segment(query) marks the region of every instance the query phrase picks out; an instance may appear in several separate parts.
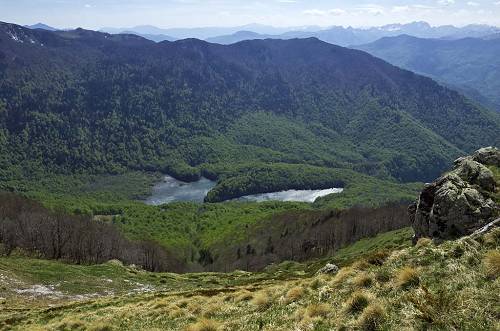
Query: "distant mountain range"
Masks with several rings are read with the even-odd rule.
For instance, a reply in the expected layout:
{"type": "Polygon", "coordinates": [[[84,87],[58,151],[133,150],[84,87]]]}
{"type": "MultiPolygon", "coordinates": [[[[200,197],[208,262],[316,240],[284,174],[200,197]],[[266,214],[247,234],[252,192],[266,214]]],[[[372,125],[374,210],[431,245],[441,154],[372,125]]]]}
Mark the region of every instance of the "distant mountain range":
{"type": "Polygon", "coordinates": [[[207,41],[222,44],[229,44],[250,39],[286,39],[314,37],[326,42],[342,46],[360,45],[372,42],[384,37],[398,36],[404,34],[424,38],[433,38],[458,39],[468,37],[482,37],[495,34],[500,32],[500,28],[486,25],[470,25],[463,27],[455,27],[450,25],[434,27],[425,22],[415,22],[408,24],[394,24],[364,29],[348,27],[335,26],[327,29],[316,31],[288,31],[282,34],[277,35],[265,34],[260,34],[250,30],[237,32],[229,35],[225,35],[206,39],[207,41]]]}
{"type": "MultiPolygon", "coordinates": [[[[488,36],[496,39],[500,34],[500,28],[492,26],[475,24],[462,27],[456,27],[451,25],[439,26],[434,27],[425,22],[415,22],[406,24],[391,24],[383,26],[367,28],[357,28],[337,26],[333,26],[325,29],[318,26],[290,27],[278,27],[256,24],[251,24],[234,27],[209,27],[187,28],[160,28],[150,25],[146,25],[124,28],[105,27],[99,31],[114,34],[135,34],[156,42],[194,38],[220,44],[231,44],[245,40],[266,39],[289,39],[314,37],[326,42],[342,46],[360,45],[370,43],[384,37],[391,37],[404,34],[422,38],[428,38],[457,39],[469,37],[482,38],[488,36]]],[[[41,23],[26,27],[34,29],[40,29],[52,31],[58,30],[42,23],[41,23]]]]}
{"type": "Polygon", "coordinates": [[[250,24],[246,25],[233,27],[208,27],[186,28],[170,28],[164,29],[149,25],[145,25],[126,28],[115,28],[105,27],[99,31],[114,34],[122,33],[125,31],[145,36],[150,35],[156,36],[161,35],[171,36],[176,39],[181,39],[194,38],[202,40],[217,37],[223,35],[228,35],[242,31],[250,31],[258,34],[273,35],[277,35],[292,31],[307,31],[312,32],[320,30],[322,27],[314,26],[296,27],[282,28],[258,24],[250,24]]]}
{"type": "Polygon", "coordinates": [[[36,23],[38,24],[30,25],[26,25],[25,27],[32,29],[38,29],[50,31],[56,31],[60,29],[57,29],[48,25],[41,23],[36,23]]]}
{"type": "Polygon", "coordinates": [[[500,33],[480,38],[464,38],[456,40],[430,39],[423,39],[405,35],[383,38],[372,43],[356,47],[400,67],[428,76],[447,85],[492,108],[500,110],[500,33]]]}

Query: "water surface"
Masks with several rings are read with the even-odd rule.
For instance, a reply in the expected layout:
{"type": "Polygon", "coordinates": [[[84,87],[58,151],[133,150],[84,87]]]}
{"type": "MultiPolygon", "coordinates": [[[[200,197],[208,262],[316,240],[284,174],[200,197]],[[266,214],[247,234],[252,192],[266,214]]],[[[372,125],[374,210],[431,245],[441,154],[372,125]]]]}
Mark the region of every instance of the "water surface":
{"type": "Polygon", "coordinates": [[[153,195],[146,200],[146,204],[153,205],[159,205],[172,202],[182,201],[203,202],[206,195],[216,184],[216,182],[203,177],[199,181],[188,183],[177,180],[169,176],[165,176],[162,182],[156,184],[153,188],[153,195]]]}
{"type": "MultiPolygon", "coordinates": [[[[165,176],[162,182],[158,183],[153,188],[153,195],[144,201],[150,205],[159,205],[167,203],[182,201],[203,202],[206,195],[216,184],[216,182],[203,177],[199,181],[188,183],[177,180],[169,176],[165,176]]],[[[309,202],[314,202],[317,198],[325,196],[330,194],[343,192],[343,188],[332,188],[321,190],[291,190],[251,195],[241,197],[233,200],[240,201],[252,201],[256,202],[271,201],[286,201],[309,202]]]]}
{"type": "Polygon", "coordinates": [[[330,188],[332,189],[316,190],[291,190],[269,193],[259,194],[244,196],[235,200],[244,201],[254,201],[259,202],[275,200],[282,201],[310,202],[314,202],[317,198],[336,193],[340,193],[344,190],[341,188],[330,188]]]}

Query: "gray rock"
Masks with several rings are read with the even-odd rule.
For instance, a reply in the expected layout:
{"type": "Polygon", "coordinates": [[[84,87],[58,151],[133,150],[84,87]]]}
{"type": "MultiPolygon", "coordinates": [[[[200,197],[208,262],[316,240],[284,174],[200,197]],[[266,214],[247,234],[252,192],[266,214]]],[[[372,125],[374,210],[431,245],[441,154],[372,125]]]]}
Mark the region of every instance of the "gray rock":
{"type": "Polygon", "coordinates": [[[497,148],[493,147],[485,147],[487,148],[482,148],[475,152],[472,156],[473,160],[485,165],[493,165],[499,167],[500,167],[500,158],[499,151],[497,148]]]}
{"type": "Polygon", "coordinates": [[[498,189],[493,173],[485,165],[500,165],[500,151],[492,146],[478,150],[471,156],[464,157],[457,159],[453,170],[447,173],[432,183],[425,186],[416,202],[410,206],[408,210],[411,222],[415,232],[414,242],[422,237],[437,239],[452,239],[471,234],[493,220],[500,214],[500,207],[498,203],[494,202],[491,198],[498,189]]]}
{"type": "Polygon", "coordinates": [[[319,270],[318,270],[317,274],[328,274],[332,275],[336,274],[339,270],[339,267],[334,264],[330,263],[329,263],[324,266],[324,267],[319,270]]]}

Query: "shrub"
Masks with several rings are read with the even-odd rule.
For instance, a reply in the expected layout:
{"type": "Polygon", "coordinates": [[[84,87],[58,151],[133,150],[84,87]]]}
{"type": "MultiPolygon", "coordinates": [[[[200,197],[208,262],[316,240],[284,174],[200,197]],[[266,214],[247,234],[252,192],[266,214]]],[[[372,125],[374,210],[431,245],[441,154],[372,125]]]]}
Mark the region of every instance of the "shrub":
{"type": "Polygon", "coordinates": [[[355,313],[360,311],[364,309],[369,303],[370,299],[368,294],[364,292],[360,291],[355,291],[351,296],[346,303],[346,309],[348,312],[355,313]]]}
{"type": "Polygon", "coordinates": [[[417,286],[420,282],[419,272],[417,269],[410,267],[405,267],[398,271],[398,272],[396,276],[396,282],[397,286],[405,289],[410,287],[417,286]]]}
{"type": "Polygon", "coordinates": [[[483,262],[484,267],[486,275],[489,279],[497,279],[500,274],[500,251],[496,250],[492,250],[487,252],[484,257],[483,262]]]}
{"type": "Polygon", "coordinates": [[[385,318],[386,313],[384,307],[379,304],[372,303],[366,307],[363,311],[358,320],[359,327],[363,330],[374,330],[379,329],[381,324],[385,318]]]}

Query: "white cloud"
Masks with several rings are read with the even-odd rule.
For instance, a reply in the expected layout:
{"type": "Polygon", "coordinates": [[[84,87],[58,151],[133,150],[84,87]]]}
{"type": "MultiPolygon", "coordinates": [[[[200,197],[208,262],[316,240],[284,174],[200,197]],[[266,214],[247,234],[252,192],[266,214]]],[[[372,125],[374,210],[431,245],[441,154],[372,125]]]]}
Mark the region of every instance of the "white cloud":
{"type": "Polygon", "coordinates": [[[480,5],[478,2],[470,1],[466,3],[468,4],[466,5],[476,7],[480,5]]]}
{"type": "Polygon", "coordinates": [[[305,15],[312,16],[318,16],[322,17],[331,15],[334,16],[338,16],[343,15],[347,13],[345,10],[338,8],[334,8],[336,9],[325,10],[315,9],[311,9],[303,11],[304,16],[305,15]]]}
{"type": "Polygon", "coordinates": [[[399,13],[406,12],[410,11],[410,6],[394,6],[391,11],[394,13],[399,13]]]}
{"type": "Polygon", "coordinates": [[[85,4],[84,7],[87,8],[92,8],[92,5],[88,4],[85,4]]]}
{"type": "Polygon", "coordinates": [[[332,9],[328,11],[330,15],[337,16],[343,15],[347,13],[345,10],[338,8],[334,8],[336,9],[332,9]]]}
{"type": "Polygon", "coordinates": [[[368,4],[364,6],[360,6],[356,8],[356,11],[361,14],[368,14],[376,16],[384,15],[385,11],[384,7],[378,5],[372,4],[368,4]]]}
{"type": "Polygon", "coordinates": [[[438,4],[440,5],[447,6],[455,4],[455,0],[438,0],[438,4]]]}

